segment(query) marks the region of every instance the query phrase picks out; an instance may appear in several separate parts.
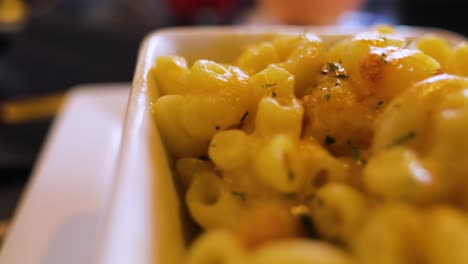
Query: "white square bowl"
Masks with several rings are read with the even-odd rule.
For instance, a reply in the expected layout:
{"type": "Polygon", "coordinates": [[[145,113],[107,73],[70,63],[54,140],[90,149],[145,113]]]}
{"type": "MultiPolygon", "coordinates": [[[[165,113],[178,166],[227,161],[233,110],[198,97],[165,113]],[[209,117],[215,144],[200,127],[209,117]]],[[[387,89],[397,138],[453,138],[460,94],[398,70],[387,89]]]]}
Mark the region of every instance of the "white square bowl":
{"type": "MultiPolygon", "coordinates": [[[[267,39],[276,34],[300,34],[304,32],[315,33],[321,37],[326,44],[358,32],[363,29],[352,29],[328,27],[207,27],[205,28],[179,28],[157,31],[149,35],[142,44],[132,87],[123,134],[119,161],[116,170],[116,179],[111,203],[104,223],[105,229],[103,233],[102,242],[97,262],[104,264],[176,264],[181,263],[190,235],[187,226],[187,216],[173,180],[170,159],[166,154],[156,125],[151,116],[150,97],[157,98],[157,92],[149,95],[149,91],[156,90],[154,82],[148,78],[148,73],[153,66],[156,58],[163,55],[178,55],[186,57],[189,63],[199,59],[210,59],[222,62],[232,62],[247,44],[267,39]]],[[[400,27],[396,31],[411,38],[430,32],[444,36],[452,43],[456,43],[464,39],[460,36],[443,30],[400,27]]]]}

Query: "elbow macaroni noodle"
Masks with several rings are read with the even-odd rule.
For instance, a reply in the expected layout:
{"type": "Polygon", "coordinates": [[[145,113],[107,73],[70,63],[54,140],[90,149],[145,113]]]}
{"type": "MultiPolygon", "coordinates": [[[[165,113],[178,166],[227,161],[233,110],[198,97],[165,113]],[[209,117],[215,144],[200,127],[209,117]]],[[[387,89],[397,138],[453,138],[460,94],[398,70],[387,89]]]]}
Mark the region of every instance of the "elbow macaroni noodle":
{"type": "Polygon", "coordinates": [[[166,147],[176,160],[176,173],[185,191],[185,200],[192,219],[205,230],[190,248],[186,260],[187,264],[236,263],[268,264],[293,263],[301,264],[448,263],[468,263],[468,80],[468,44],[462,43],[452,47],[441,37],[429,35],[410,41],[397,34],[389,26],[366,31],[326,46],[317,35],[283,36],[248,47],[232,66],[202,59],[189,66],[183,57],[159,57],[150,75],[161,96],[152,102],[152,111],[166,147]]]}

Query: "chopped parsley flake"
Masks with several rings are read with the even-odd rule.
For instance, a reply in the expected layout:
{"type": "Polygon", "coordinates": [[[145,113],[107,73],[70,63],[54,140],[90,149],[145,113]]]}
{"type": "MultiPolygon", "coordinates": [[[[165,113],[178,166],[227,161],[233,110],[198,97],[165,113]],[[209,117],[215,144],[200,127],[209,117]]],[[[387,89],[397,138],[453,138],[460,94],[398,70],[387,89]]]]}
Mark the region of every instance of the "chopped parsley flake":
{"type": "Polygon", "coordinates": [[[383,53],[380,55],[380,59],[383,64],[387,64],[388,62],[386,59],[388,55],[389,54],[383,53]]]}
{"type": "Polygon", "coordinates": [[[200,160],[207,161],[210,159],[206,156],[202,155],[197,158],[200,160]]]}
{"type": "Polygon", "coordinates": [[[414,185],[417,183],[412,176],[408,174],[407,176],[406,174],[406,178],[405,176],[408,185],[412,187],[414,185]]]}
{"type": "Polygon", "coordinates": [[[340,69],[341,67],[342,66],[337,63],[333,63],[327,62],[327,66],[330,71],[335,71],[340,69]]]}
{"type": "Polygon", "coordinates": [[[324,95],[324,99],[327,101],[329,101],[331,98],[331,94],[327,93],[329,94],[324,95]]]}
{"type": "Polygon", "coordinates": [[[265,88],[269,88],[273,87],[277,85],[277,83],[267,83],[262,86],[265,88]]]}
{"type": "Polygon", "coordinates": [[[272,96],[274,99],[277,95],[275,91],[272,92],[272,96]]]}
{"type": "MultiPolygon", "coordinates": [[[[335,63],[327,62],[321,69],[321,73],[324,74],[326,74],[330,72],[334,72],[337,78],[340,79],[346,79],[350,77],[346,74],[346,73],[345,69],[341,66],[341,62],[337,63],[335,63]]],[[[334,85],[337,86],[342,83],[339,83],[338,82],[334,85]]]]}
{"type": "Polygon", "coordinates": [[[383,101],[379,101],[377,104],[378,108],[379,107],[383,105],[383,101]]]}
{"type": "Polygon", "coordinates": [[[319,188],[325,185],[329,180],[329,173],[324,169],[320,169],[313,178],[312,181],[312,185],[315,187],[319,188]]]}
{"type": "Polygon", "coordinates": [[[359,161],[360,159],[360,151],[359,149],[355,147],[350,144],[351,156],[353,159],[354,160],[359,161]]]}
{"type": "Polygon", "coordinates": [[[337,78],[342,79],[347,79],[350,77],[348,75],[341,73],[340,73],[336,75],[337,78]]]}
{"type": "Polygon", "coordinates": [[[316,197],[318,198],[315,199],[317,206],[321,207],[324,206],[324,201],[320,198],[316,197]]]}
{"type": "Polygon", "coordinates": [[[354,146],[352,145],[350,141],[348,141],[348,145],[350,149],[352,159],[356,161],[359,161],[363,166],[366,165],[367,161],[362,159],[361,156],[360,150],[354,146]]]}
{"type": "Polygon", "coordinates": [[[374,197],[377,202],[383,202],[385,199],[384,195],[380,194],[375,194],[374,197]]]}
{"type": "Polygon", "coordinates": [[[415,131],[410,131],[395,140],[389,147],[395,146],[398,145],[404,144],[413,139],[417,136],[416,135],[415,131]]]}
{"type": "Polygon", "coordinates": [[[223,179],[224,177],[223,173],[220,169],[216,168],[215,167],[214,172],[215,174],[218,178],[223,179]]]}
{"type": "Polygon", "coordinates": [[[327,135],[328,136],[326,136],[324,141],[325,145],[331,145],[335,143],[336,141],[336,139],[332,137],[327,135]]]}
{"type": "Polygon", "coordinates": [[[244,192],[236,191],[232,191],[232,195],[239,197],[241,200],[245,201],[246,199],[246,193],[244,192]]]}
{"type": "Polygon", "coordinates": [[[288,179],[289,181],[293,181],[295,179],[295,175],[293,171],[291,170],[289,170],[288,173],[288,179]]]}
{"type": "Polygon", "coordinates": [[[316,197],[315,193],[312,193],[307,196],[306,197],[304,200],[306,201],[304,202],[309,202],[313,201],[316,197]]]}
{"type": "Polygon", "coordinates": [[[310,216],[306,214],[300,214],[299,217],[299,221],[301,224],[303,228],[304,232],[307,237],[313,238],[317,238],[318,236],[316,229],[312,220],[310,216]]]}
{"type": "Polygon", "coordinates": [[[245,112],[240,120],[241,124],[242,123],[244,122],[246,118],[249,113],[248,111],[246,112],[245,112]]]}
{"type": "Polygon", "coordinates": [[[297,197],[297,193],[287,193],[286,195],[285,193],[285,198],[290,199],[296,199],[297,197]]]}
{"type": "Polygon", "coordinates": [[[342,239],[338,236],[334,236],[330,238],[330,242],[339,246],[343,246],[344,245],[342,239]]]}

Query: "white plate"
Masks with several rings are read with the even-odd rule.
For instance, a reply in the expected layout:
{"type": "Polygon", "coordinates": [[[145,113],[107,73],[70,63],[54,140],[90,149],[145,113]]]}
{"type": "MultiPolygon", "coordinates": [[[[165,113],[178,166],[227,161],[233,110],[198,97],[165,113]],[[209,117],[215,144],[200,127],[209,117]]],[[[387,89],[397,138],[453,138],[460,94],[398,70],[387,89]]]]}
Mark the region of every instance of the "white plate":
{"type": "Polygon", "coordinates": [[[29,264],[75,264],[90,263],[95,253],[99,227],[102,220],[103,212],[113,181],[114,167],[120,143],[123,119],[127,104],[130,84],[80,85],[68,94],[63,110],[53,125],[36,165],[29,183],[20,204],[0,255],[0,263],[29,264]]]}

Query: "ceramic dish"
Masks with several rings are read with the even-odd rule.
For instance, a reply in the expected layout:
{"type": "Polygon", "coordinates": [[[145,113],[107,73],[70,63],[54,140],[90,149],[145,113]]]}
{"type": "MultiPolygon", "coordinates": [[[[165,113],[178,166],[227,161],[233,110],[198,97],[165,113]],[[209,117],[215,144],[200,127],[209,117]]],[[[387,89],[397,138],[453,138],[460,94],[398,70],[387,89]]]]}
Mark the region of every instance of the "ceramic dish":
{"type": "MultiPolygon", "coordinates": [[[[141,264],[160,263],[171,264],[180,262],[191,235],[186,224],[188,219],[174,183],[171,171],[170,160],[166,154],[155,123],[151,117],[148,92],[153,84],[147,77],[149,71],[154,64],[155,58],[162,55],[183,55],[190,63],[197,59],[210,59],[222,62],[232,62],[246,45],[270,38],[274,34],[300,34],[305,31],[319,35],[327,44],[355,33],[361,29],[328,28],[320,27],[215,27],[213,28],[182,28],[157,31],[148,36],[141,47],[126,118],[116,183],[111,204],[109,209],[98,262],[109,264],[130,263],[141,264]]],[[[445,36],[451,43],[460,41],[461,37],[449,32],[416,28],[401,27],[396,31],[410,38],[415,37],[423,33],[432,32],[445,36]]]]}
{"type": "Polygon", "coordinates": [[[12,222],[9,226],[0,255],[0,263],[49,264],[68,264],[91,263],[96,253],[96,248],[107,202],[112,189],[115,163],[118,156],[122,127],[131,84],[116,84],[89,84],[70,88],[61,111],[54,121],[20,202],[17,208],[12,222]]]}

